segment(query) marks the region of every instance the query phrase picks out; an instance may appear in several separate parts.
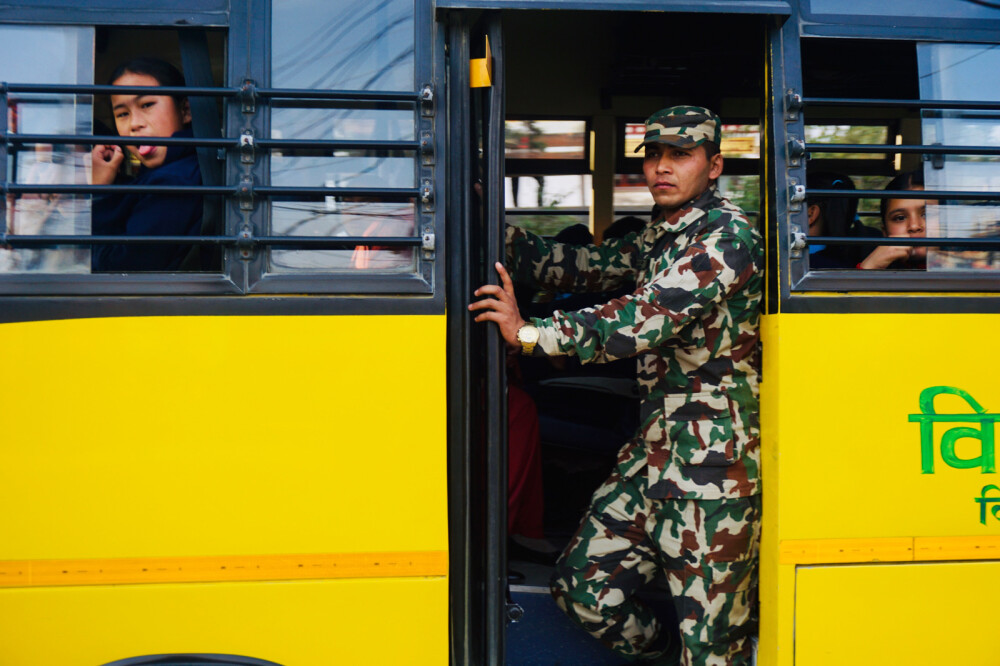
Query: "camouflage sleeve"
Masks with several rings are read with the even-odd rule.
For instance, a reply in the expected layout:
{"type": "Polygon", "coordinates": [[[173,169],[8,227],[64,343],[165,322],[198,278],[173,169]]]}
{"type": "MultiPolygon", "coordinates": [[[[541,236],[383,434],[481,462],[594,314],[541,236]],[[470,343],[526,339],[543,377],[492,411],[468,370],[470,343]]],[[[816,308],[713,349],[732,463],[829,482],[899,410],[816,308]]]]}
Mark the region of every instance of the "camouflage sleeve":
{"type": "Polygon", "coordinates": [[[639,262],[637,234],[631,234],[622,239],[611,239],[600,245],[573,245],[550,241],[520,228],[508,225],[506,229],[506,249],[508,268],[515,281],[530,284],[553,291],[581,292],[609,291],[634,278],[639,262]]]}
{"type": "Polygon", "coordinates": [[[732,232],[719,230],[695,240],[685,252],[653,276],[650,282],[633,293],[599,306],[571,312],[556,311],[551,318],[532,320],[540,330],[540,337],[536,350],[545,355],[577,355],[582,362],[605,362],[633,356],[652,348],[662,346],[676,337],[692,322],[700,318],[714,306],[744,289],[758,270],[756,256],[761,251],[758,244],[732,232]]]}

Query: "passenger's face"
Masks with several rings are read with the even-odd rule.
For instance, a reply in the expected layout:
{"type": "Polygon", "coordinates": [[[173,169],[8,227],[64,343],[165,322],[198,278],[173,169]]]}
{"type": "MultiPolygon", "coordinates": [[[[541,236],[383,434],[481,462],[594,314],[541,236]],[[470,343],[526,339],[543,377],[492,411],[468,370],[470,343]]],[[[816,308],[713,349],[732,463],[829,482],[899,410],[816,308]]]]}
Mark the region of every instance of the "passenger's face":
{"type": "MultiPolygon", "coordinates": [[[[937,205],[937,200],[907,199],[890,199],[887,206],[887,210],[884,222],[887,236],[894,237],[926,237],[926,204],[937,205]]],[[[918,259],[926,258],[927,247],[914,247],[911,256],[918,259]]],[[[922,191],[924,186],[912,186],[909,190],[922,191]]]]}
{"type": "MultiPolygon", "coordinates": [[[[173,97],[153,95],[112,95],[111,98],[116,127],[120,136],[169,137],[184,128],[185,123],[190,122],[190,111],[186,101],[180,108],[173,97]]],[[[167,146],[129,145],[128,150],[138,158],[142,164],[148,168],[160,167],[166,159],[167,146]]],[[[127,72],[114,81],[112,85],[133,86],[160,86],[159,82],[151,75],[127,72]]]]}
{"type": "Polygon", "coordinates": [[[645,155],[643,168],[647,184],[657,205],[667,213],[673,212],[706,190],[714,179],[721,175],[723,163],[722,156],[718,154],[709,159],[703,146],[697,146],[693,148],[680,148],[660,143],[654,143],[645,145],[645,155]]]}

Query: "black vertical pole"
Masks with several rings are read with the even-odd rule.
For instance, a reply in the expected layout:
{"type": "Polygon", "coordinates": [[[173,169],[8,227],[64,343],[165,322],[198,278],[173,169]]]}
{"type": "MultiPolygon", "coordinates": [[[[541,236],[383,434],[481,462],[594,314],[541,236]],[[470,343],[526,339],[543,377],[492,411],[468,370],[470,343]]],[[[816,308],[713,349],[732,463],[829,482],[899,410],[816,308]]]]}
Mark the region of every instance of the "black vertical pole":
{"type": "MultiPolygon", "coordinates": [[[[495,325],[488,328],[487,349],[486,401],[488,412],[487,470],[487,502],[486,578],[487,596],[486,633],[489,664],[499,666],[505,663],[504,644],[506,621],[506,585],[507,443],[506,351],[504,342],[495,325]]],[[[495,13],[486,22],[492,56],[492,85],[489,89],[486,130],[484,140],[486,214],[485,221],[487,272],[492,283],[499,279],[493,265],[504,260],[504,138],[505,120],[503,39],[500,15],[495,13]]]]}

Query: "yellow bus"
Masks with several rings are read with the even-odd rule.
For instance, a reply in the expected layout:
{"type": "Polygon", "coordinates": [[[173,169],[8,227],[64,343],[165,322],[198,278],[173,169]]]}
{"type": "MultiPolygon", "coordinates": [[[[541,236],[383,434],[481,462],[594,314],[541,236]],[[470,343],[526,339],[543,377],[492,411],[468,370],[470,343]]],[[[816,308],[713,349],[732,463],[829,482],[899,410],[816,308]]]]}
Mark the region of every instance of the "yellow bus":
{"type": "MultiPolygon", "coordinates": [[[[0,496],[0,666],[439,664],[621,664],[561,616],[547,595],[547,566],[508,558],[506,354],[494,329],[473,324],[464,306],[501,256],[505,221],[551,236],[578,222],[599,241],[616,218],[647,216],[651,205],[634,155],[635,127],[653,110],[681,102],[709,106],[726,122],[722,190],[757,219],[767,242],[761,401],[764,498],[758,665],[1000,663],[988,620],[1000,558],[1000,483],[996,479],[994,428],[1000,403],[989,348],[998,319],[998,158],[1000,6],[986,0],[377,0],[194,1],[48,0],[0,5],[0,161],[5,227],[0,246],[0,338],[4,426],[0,496]],[[196,159],[201,184],[92,184],[93,146],[128,144],[116,132],[108,95],[149,91],[109,86],[115,66],[139,55],[154,55],[184,71],[185,87],[160,90],[190,103],[191,134],[149,141],[196,159]],[[127,197],[199,200],[199,224],[187,234],[97,234],[97,210],[127,197]],[[883,270],[820,266],[821,249],[907,245],[928,247],[926,266],[883,270]],[[882,239],[879,201],[926,199],[929,239],[882,239]],[[809,209],[816,197],[858,201],[857,222],[873,235],[808,235],[809,209]],[[180,266],[96,270],[100,248],[190,247],[180,266]],[[924,193],[885,191],[893,176],[916,171],[923,175],[924,193]],[[816,173],[842,173],[852,190],[809,185],[816,173]]],[[[546,536],[561,546],[628,431],[630,380],[578,367],[570,375],[524,371],[540,415],[546,536]]],[[[523,308],[546,306],[528,291],[523,308]]]]}

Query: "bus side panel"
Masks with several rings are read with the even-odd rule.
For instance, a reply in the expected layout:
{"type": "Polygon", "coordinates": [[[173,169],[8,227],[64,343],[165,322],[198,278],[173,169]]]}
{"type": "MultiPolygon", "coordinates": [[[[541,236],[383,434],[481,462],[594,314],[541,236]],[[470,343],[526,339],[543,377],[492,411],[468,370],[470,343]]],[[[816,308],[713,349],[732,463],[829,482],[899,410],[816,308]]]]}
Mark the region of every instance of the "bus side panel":
{"type": "Polygon", "coordinates": [[[994,666],[1000,662],[1000,644],[996,639],[996,618],[989,610],[1000,595],[1000,562],[800,567],[797,578],[797,595],[795,663],[810,666],[841,666],[845,664],[961,664],[965,666],[994,666]]]}
{"type": "Polygon", "coordinates": [[[338,317],[156,317],[42,322],[0,326],[3,371],[0,398],[5,413],[0,476],[0,560],[417,551],[446,551],[445,316],[338,317]]]}
{"type": "MultiPolygon", "coordinates": [[[[879,539],[872,548],[891,547],[890,538],[1000,535],[1000,519],[980,523],[980,510],[974,499],[981,495],[984,485],[1000,483],[1000,476],[986,465],[957,468],[946,464],[941,455],[943,432],[955,427],[980,428],[976,423],[945,422],[934,425],[934,438],[926,443],[933,458],[933,470],[924,471],[922,461],[924,454],[920,424],[909,418],[920,413],[921,392],[937,385],[965,390],[989,412],[1000,411],[1000,389],[996,383],[1000,362],[990,349],[1000,323],[997,315],[969,314],[854,314],[780,315],[779,351],[772,345],[765,353],[779,353],[780,412],[780,523],[782,539],[879,539]]],[[[942,394],[933,401],[937,413],[973,414],[973,407],[956,395],[942,394]]],[[[971,460],[984,445],[965,436],[956,442],[957,457],[971,460]]]]}
{"type": "Polygon", "coordinates": [[[448,593],[446,577],[398,579],[369,579],[256,583],[227,583],[28,588],[0,590],[0,663],[7,665],[56,664],[63,666],[98,666],[120,658],[162,653],[221,653],[268,659],[284,666],[328,666],[332,664],[446,664],[448,657],[447,625],[448,593]]]}
{"type": "MultiPolygon", "coordinates": [[[[836,663],[942,663],[942,658],[927,654],[911,659],[884,659],[861,652],[819,662],[823,650],[800,650],[802,627],[811,627],[854,647],[858,646],[834,630],[851,613],[922,615],[944,621],[942,607],[951,607],[950,588],[929,579],[918,585],[923,593],[868,595],[860,590],[841,605],[821,603],[822,595],[803,607],[801,567],[839,564],[849,567],[875,562],[907,563],[906,571],[928,570],[908,563],[972,560],[979,566],[1000,566],[1000,519],[982,499],[1000,498],[989,486],[1000,484],[993,460],[992,417],[1000,408],[1000,395],[995,382],[1000,366],[988,350],[1000,320],[995,314],[851,314],[782,314],[766,316],[762,330],[765,363],[762,386],[762,426],[764,505],[761,581],[762,618],[759,663],[763,666],[836,663]],[[922,413],[921,396],[940,390],[936,387],[955,389],[974,399],[986,415],[976,422],[974,406],[956,392],[942,392],[934,399],[934,409],[952,420],[934,424],[932,437],[925,439],[918,418],[922,413]],[[943,434],[955,427],[964,428],[949,451],[943,434]]],[[[959,593],[971,613],[989,614],[989,595],[959,593]]],[[[995,663],[980,646],[973,663],[995,663]]],[[[931,636],[926,623],[916,636],[931,636]]],[[[947,663],[967,663],[950,657],[947,663]]],[[[970,577],[962,585],[974,585],[970,577]]]]}
{"type": "Polygon", "coordinates": [[[136,636],[131,652],[249,652],[281,662],[286,654],[324,655],[292,663],[327,664],[349,644],[401,655],[399,663],[433,654],[446,658],[448,545],[447,541],[445,316],[163,317],[53,321],[0,325],[3,372],[0,395],[5,414],[0,477],[0,611],[4,614],[0,664],[98,664],[61,637],[104,642],[101,659],[128,655],[107,650],[120,644],[119,623],[136,636]],[[311,628],[311,647],[289,628],[286,641],[250,622],[257,615],[311,628]],[[22,659],[43,636],[74,659],[22,659]],[[230,616],[241,619],[223,632],[214,628],[230,616]],[[298,590],[273,601],[267,594],[277,590],[298,590]],[[141,632],[134,624],[144,617],[151,618],[141,632]],[[200,621],[187,622],[183,608],[200,621]]]}
{"type": "Polygon", "coordinates": [[[794,635],[794,616],[780,611],[786,608],[794,608],[794,567],[780,566],[777,558],[779,527],[777,507],[779,503],[779,480],[781,476],[781,461],[778,436],[781,413],[781,389],[779,368],[782,350],[780,343],[780,317],[776,315],[763,315],[761,325],[761,338],[764,351],[761,387],[761,424],[763,503],[763,517],[760,558],[760,622],[758,663],[762,666],[791,666],[793,657],[790,641],[794,635]]]}

